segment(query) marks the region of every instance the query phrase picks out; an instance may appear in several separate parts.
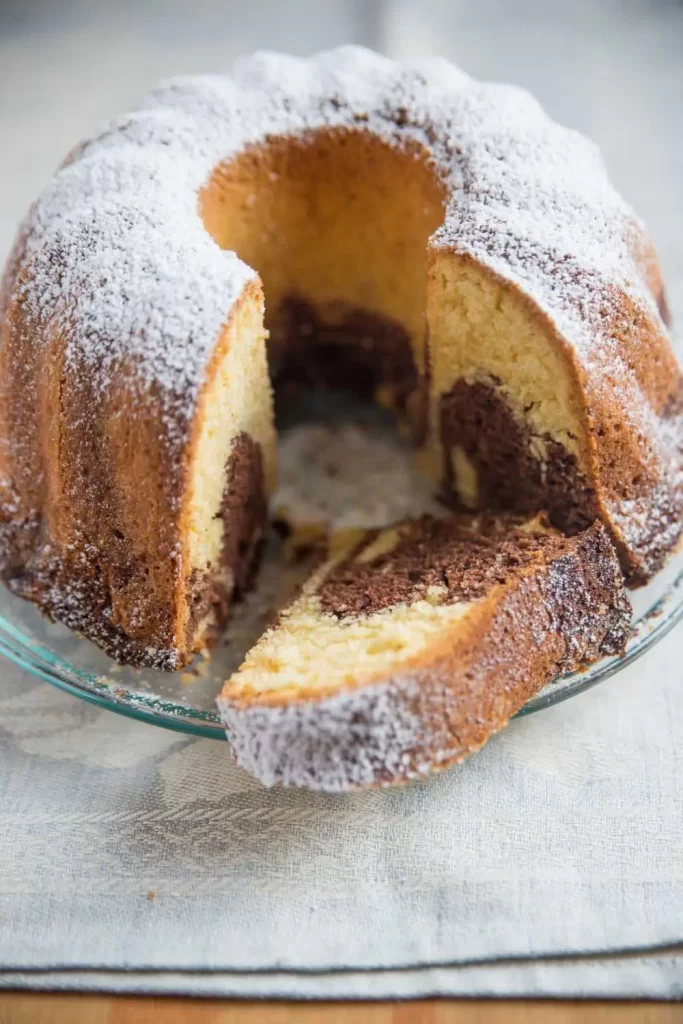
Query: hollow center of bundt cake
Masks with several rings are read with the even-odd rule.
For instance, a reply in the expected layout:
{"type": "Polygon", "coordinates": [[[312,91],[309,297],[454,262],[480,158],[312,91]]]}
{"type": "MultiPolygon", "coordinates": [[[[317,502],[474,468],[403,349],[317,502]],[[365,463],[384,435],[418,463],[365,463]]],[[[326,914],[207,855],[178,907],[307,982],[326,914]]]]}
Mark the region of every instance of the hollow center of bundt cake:
{"type": "MultiPolygon", "coordinates": [[[[206,228],[221,248],[234,252],[258,273],[264,291],[269,370],[280,409],[304,387],[346,389],[373,400],[397,413],[421,449],[423,465],[440,495],[458,506],[512,509],[528,514],[547,508],[553,523],[572,530],[587,525],[595,516],[593,492],[587,482],[585,428],[576,385],[562,349],[545,321],[530,314],[519,291],[458,249],[457,238],[441,238],[449,192],[426,148],[408,140],[385,139],[359,128],[355,130],[330,128],[270,138],[217,167],[200,194],[200,211],[206,228]]],[[[253,438],[268,457],[270,402],[259,369],[249,361],[247,333],[257,347],[264,329],[256,283],[255,304],[240,303],[230,325],[223,369],[217,375],[216,393],[205,408],[242,410],[228,431],[222,424],[203,432],[211,459],[199,460],[202,465],[226,465],[234,439],[242,432],[253,438]]],[[[192,565],[216,565],[227,520],[218,488],[231,485],[217,472],[214,482],[203,480],[198,493],[208,499],[198,512],[192,565]]],[[[234,550],[227,587],[247,571],[234,550]]]]}
{"type": "Polygon", "coordinates": [[[404,411],[425,370],[425,304],[428,239],[444,218],[444,189],[428,160],[427,151],[414,145],[399,149],[368,133],[332,129],[299,136],[278,138],[251,149],[217,169],[202,195],[202,213],[206,228],[222,248],[232,250],[259,273],[265,290],[270,366],[278,392],[297,384],[347,387],[404,411]]]}

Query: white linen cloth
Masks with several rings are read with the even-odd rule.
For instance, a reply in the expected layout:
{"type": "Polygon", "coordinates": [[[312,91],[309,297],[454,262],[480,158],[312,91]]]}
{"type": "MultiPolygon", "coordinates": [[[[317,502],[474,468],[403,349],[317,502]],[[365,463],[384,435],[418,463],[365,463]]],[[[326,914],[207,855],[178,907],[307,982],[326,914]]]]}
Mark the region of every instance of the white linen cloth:
{"type": "MultiPolygon", "coordinates": [[[[429,782],[401,790],[336,797],[264,790],[229,762],[227,744],[195,740],[98,711],[0,662],[0,985],[259,996],[360,997],[451,995],[682,997],[683,892],[683,634],[680,628],[642,661],[583,696],[514,724],[467,764],[429,782]]],[[[615,180],[646,220],[663,257],[673,315],[683,318],[683,249],[681,4],[626,0],[528,0],[446,4],[433,0],[394,0],[385,4],[303,1],[231,5],[227,0],[104,2],[49,0],[0,9],[0,259],[8,249],[17,220],[49,173],[79,136],[132,102],[162,75],[225,68],[236,54],[262,45],[303,52],[349,40],[375,43],[392,53],[435,52],[455,59],[476,75],[514,81],[534,89],[553,115],[590,133],[602,146],[615,180]]]]}
{"type": "Polygon", "coordinates": [[[0,923],[0,984],[230,994],[369,997],[432,994],[681,996],[683,958],[670,948],[683,945],[683,674],[680,628],[631,668],[578,698],[514,723],[475,758],[437,778],[401,789],[332,797],[298,791],[267,791],[231,763],[227,744],[186,737],[102,712],[4,665],[0,690],[0,923]]]}

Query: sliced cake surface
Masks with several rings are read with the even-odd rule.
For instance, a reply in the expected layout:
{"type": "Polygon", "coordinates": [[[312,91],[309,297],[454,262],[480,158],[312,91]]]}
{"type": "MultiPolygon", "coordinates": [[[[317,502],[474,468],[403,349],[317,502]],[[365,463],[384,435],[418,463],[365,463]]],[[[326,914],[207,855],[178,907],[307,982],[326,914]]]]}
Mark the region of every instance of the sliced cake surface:
{"type": "Polygon", "coordinates": [[[418,777],[457,762],[482,746],[535,692],[559,674],[623,649],[630,622],[630,609],[616,555],[605,529],[598,523],[570,538],[549,527],[541,517],[523,521],[509,517],[454,517],[444,520],[427,517],[381,530],[344,532],[333,539],[328,555],[247,656],[239,670],[226,682],[218,703],[237,762],[268,785],[289,785],[333,791],[371,784],[385,785],[418,777]]]}

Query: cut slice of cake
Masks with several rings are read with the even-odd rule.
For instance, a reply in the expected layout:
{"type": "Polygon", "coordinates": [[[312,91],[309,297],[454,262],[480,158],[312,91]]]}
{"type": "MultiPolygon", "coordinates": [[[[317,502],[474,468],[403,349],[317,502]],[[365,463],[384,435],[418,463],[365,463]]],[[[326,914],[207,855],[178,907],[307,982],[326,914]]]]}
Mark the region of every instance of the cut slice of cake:
{"type": "Polygon", "coordinates": [[[457,517],[441,520],[427,517],[380,530],[346,532],[333,538],[327,556],[225,685],[218,704],[237,762],[267,785],[285,785],[332,791],[405,781],[446,767],[480,748],[535,692],[558,675],[606,655],[622,652],[629,629],[631,611],[615,551],[605,529],[598,523],[570,538],[549,527],[542,517],[524,521],[510,517],[457,517]]]}

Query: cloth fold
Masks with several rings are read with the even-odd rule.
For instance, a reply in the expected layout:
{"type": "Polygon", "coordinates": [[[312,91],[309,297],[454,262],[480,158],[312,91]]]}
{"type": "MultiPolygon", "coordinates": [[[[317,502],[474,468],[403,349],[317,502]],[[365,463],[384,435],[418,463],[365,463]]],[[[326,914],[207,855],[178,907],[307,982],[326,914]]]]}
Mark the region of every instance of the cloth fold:
{"type": "Polygon", "coordinates": [[[394,971],[326,972],[318,974],[271,972],[256,974],[228,972],[156,972],[52,971],[28,973],[0,972],[0,988],[29,988],[34,990],[95,991],[134,994],[160,994],[255,999],[409,999],[434,997],[511,998],[660,999],[683,999],[683,951],[646,957],[570,958],[559,960],[405,969],[394,971]]]}

